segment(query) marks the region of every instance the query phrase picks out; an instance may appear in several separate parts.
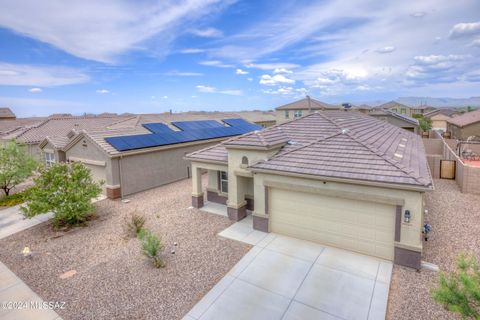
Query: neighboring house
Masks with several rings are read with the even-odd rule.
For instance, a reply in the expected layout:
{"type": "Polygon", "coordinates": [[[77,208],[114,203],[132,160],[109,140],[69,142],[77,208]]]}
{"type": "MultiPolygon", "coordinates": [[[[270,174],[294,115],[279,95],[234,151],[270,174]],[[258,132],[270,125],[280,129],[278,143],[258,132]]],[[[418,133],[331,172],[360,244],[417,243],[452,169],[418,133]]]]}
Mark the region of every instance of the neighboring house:
{"type": "Polygon", "coordinates": [[[216,119],[206,120],[204,113],[198,114],[186,113],[188,114],[164,114],[140,115],[133,118],[113,124],[104,129],[71,130],[65,135],[45,138],[40,146],[45,156],[45,163],[49,165],[58,161],[80,162],[90,169],[95,181],[104,181],[104,191],[109,198],[118,198],[190,177],[190,163],[182,158],[186,154],[201,149],[235,135],[241,134],[261,128],[242,119],[226,119],[224,123],[220,118],[225,114],[215,113],[216,119]],[[199,119],[194,121],[182,121],[185,119],[199,119]],[[227,124],[230,120],[234,121],[232,125],[227,124]]]}
{"type": "Polygon", "coordinates": [[[265,128],[268,127],[272,126],[276,124],[276,117],[274,112],[270,111],[243,111],[239,112],[234,113],[239,117],[247,120],[253,123],[260,125],[265,128]]]}
{"type": "Polygon", "coordinates": [[[451,109],[443,108],[441,109],[437,109],[424,114],[425,117],[431,119],[432,123],[432,129],[435,130],[440,130],[444,132],[448,131],[447,130],[447,121],[452,118],[461,114],[460,110],[455,109],[451,109]]]}
{"type": "Polygon", "coordinates": [[[16,118],[15,114],[12,112],[10,108],[6,107],[1,107],[0,110],[0,121],[3,120],[15,120],[16,118]]]}
{"type": "Polygon", "coordinates": [[[314,99],[307,95],[306,97],[302,99],[276,108],[276,119],[278,124],[310,114],[319,111],[343,110],[345,108],[340,105],[334,105],[322,102],[314,99]]]}
{"type": "Polygon", "coordinates": [[[357,111],[362,113],[367,114],[372,110],[372,107],[366,104],[360,104],[362,105],[354,106],[352,107],[352,111],[357,111]]]}
{"type": "Polygon", "coordinates": [[[253,229],[282,234],[370,255],[393,261],[398,264],[420,269],[424,207],[424,193],[434,189],[426,159],[424,147],[420,137],[412,133],[358,112],[331,111],[327,112],[320,111],[286,123],[238,137],[187,155],[184,159],[191,160],[193,189],[192,196],[192,205],[198,208],[204,205],[204,191],[202,185],[202,172],[208,171],[208,184],[206,190],[206,200],[226,205],[229,218],[233,220],[244,219],[248,209],[253,213],[253,229]]]}
{"type": "Polygon", "coordinates": [[[466,140],[470,137],[475,137],[480,140],[480,109],[469,112],[467,112],[461,115],[447,120],[447,132],[450,132],[452,138],[459,140],[466,140]]]}
{"type": "Polygon", "coordinates": [[[387,109],[382,110],[376,110],[369,113],[368,115],[387,122],[391,124],[401,128],[418,134],[420,133],[419,122],[417,119],[408,116],[404,114],[399,114],[387,109]]]}
{"type": "Polygon", "coordinates": [[[372,109],[372,113],[373,112],[380,110],[389,110],[399,114],[403,114],[412,117],[415,115],[422,115],[427,112],[432,110],[436,108],[424,105],[412,107],[399,103],[395,101],[391,101],[376,107],[372,109]]]}

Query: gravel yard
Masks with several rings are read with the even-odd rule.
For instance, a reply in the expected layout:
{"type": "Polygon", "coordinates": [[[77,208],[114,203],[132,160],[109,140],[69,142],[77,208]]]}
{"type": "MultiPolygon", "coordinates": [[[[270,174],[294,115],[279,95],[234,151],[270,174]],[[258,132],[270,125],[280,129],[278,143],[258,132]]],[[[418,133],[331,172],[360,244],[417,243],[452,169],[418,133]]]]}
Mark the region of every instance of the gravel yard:
{"type": "Polygon", "coordinates": [[[215,235],[232,224],[226,217],[203,213],[195,209],[188,209],[191,201],[191,180],[184,180],[129,197],[130,203],[107,200],[97,202],[97,217],[90,222],[88,227],[79,227],[66,232],[53,232],[49,223],[42,224],[4,239],[0,241],[0,259],[28,285],[46,301],[66,301],[66,310],[55,310],[65,319],[179,319],[218,282],[251,247],[234,241],[220,238],[215,235]],[[162,237],[165,248],[166,268],[156,270],[141,253],[138,239],[125,237],[125,217],[134,211],[145,214],[147,218],[146,227],[162,237]],[[24,246],[29,246],[35,255],[30,261],[22,257],[21,252],[24,246]],[[61,280],[60,275],[72,270],[77,272],[61,280]],[[169,254],[174,242],[178,242],[175,255],[169,254]]]}
{"type": "MultiPolygon", "coordinates": [[[[454,181],[444,180],[435,180],[435,192],[427,193],[426,201],[429,212],[425,219],[433,228],[428,241],[424,243],[424,254],[422,260],[436,264],[444,271],[451,271],[455,269],[458,254],[462,252],[474,255],[480,260],[480,195],[462,194],[454,181]]],[[[398,266],[394,266],[389,296],[389,301],[387,313],[387,319],[460,319],[438,305],[431,299],[430,290],[437,285],[438,273],[425,270],[418,272],[398,266]]]]}

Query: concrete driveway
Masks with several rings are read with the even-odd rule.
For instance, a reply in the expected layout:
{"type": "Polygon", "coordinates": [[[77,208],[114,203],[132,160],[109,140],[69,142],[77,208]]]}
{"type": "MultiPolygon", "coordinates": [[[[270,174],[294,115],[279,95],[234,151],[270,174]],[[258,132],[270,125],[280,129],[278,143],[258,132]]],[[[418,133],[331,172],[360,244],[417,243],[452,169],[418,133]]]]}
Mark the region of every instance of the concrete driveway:
{"type": "Polygon", "coordinates": [[[229,273],[186,315],[184,319],[290,319],[385,319],[392,266],[390,262],[342,250],[326,247],[313,243],[275,234],[268,234],[249,251],[229,273]]]}

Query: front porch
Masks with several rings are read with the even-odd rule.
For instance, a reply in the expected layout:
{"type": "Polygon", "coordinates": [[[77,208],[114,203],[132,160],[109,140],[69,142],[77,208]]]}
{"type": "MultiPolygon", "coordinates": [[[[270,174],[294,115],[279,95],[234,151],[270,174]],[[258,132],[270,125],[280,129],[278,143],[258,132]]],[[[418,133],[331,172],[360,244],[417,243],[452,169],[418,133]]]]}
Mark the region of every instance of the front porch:
{"type": "Polygon", "coordinates": [[[235,173],[228,173],[228,167],[224,165],[204,164],[200,165],[192,164],[192,182],[193,186],[192,199],[192,206],[196,208],[201,208],[205,211],[228,216],[230,220],[239,221],[245,218],[248,214],[254,210],[254,189],[253,176],[247,172],[242,175],[235,173]],[[202,175],[207,174],[208,182],[206,188],[202,188],[202,175]]]}

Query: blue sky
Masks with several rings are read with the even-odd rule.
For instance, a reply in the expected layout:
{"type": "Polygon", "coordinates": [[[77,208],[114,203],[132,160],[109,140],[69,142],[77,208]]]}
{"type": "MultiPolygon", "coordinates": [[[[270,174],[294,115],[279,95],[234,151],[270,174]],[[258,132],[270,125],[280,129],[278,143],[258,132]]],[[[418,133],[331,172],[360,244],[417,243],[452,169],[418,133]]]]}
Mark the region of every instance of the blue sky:
{"type": "Polygon", "coordinates": [[[475,0],[369,1],[365,0],[337,1],[221,1],[209,0],[159,1],[68,1],[0,0],[0,105],[10,106],[20,116],[49,114],[56,112],[153,112],[199,110],[233,110],[268,109],[295,100],[307,94],[327,102],[364,102],[393,99],[402,96],[467,97],[480,95],[480,2],[475,0]]]}

